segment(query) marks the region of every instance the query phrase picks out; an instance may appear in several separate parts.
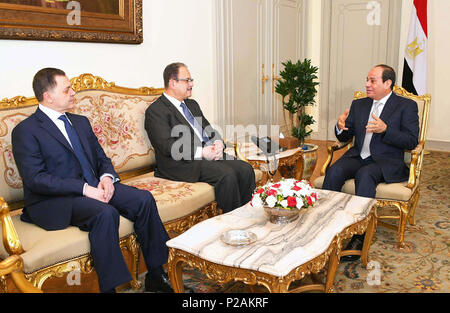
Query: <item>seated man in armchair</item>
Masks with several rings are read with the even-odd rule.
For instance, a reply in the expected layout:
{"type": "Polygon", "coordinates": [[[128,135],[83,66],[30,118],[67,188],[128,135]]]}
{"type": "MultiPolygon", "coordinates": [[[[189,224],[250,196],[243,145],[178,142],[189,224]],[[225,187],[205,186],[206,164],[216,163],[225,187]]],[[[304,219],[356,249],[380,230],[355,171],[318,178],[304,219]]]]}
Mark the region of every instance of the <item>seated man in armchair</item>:
{"type": "MultiPolygon", "coordinates": [[[[327,170],[322,189],[340,191],[346,180],[355,178],[355,194],[359,196],[375,198],[377,185],[382,182],[392,183],[407,180],[409,171],[404,161],[404,149],[412,150],[418,145],[419,124],[417,103],[412,100],[398,96],[392,92],[396,79],[395,71],[389,66],[380,64],[370,70],[365,84],[367,97],[362,99],[354,100],[349,109],[339,116],[335,130],[336,136],[340,142],[345,142],[354,139],[354,146],[349,150],[327,170]]],[[[364,235],[354,235],[345,250],[362,250],[364,235]]],[[[358,255],[350,255],[340,258],[344,261],[352,261],[358,259],[358,255]]]]}

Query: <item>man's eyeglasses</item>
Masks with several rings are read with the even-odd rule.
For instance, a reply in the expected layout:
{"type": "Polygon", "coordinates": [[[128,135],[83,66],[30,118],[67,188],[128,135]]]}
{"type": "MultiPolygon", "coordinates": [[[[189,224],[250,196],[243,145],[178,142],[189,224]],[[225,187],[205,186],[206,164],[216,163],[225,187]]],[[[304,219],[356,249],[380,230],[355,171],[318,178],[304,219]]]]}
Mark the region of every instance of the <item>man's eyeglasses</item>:
{"type": "Polygon", "coordinates": [[[178,81],[176,82],[180,81],[184,81],[188,83],[192,82],[195,80],[192,78],[181,78],[183,79],[178,78],[174,80],[178,81]]]}

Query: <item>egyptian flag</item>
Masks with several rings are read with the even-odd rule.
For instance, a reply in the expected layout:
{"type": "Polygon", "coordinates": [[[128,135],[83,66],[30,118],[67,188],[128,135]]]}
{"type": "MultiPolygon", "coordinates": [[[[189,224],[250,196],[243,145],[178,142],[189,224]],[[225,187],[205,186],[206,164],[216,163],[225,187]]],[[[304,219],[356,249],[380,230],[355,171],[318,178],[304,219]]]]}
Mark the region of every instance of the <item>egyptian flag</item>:
{"type": "Polygon", "coordinates": [[[410,24],[409,33],[405,52],[405,56],[403,76],[402,87],[413,94],[420,95],[426,94],[427,90],[427,0],[414,0],[414,2],[410,24]]]}

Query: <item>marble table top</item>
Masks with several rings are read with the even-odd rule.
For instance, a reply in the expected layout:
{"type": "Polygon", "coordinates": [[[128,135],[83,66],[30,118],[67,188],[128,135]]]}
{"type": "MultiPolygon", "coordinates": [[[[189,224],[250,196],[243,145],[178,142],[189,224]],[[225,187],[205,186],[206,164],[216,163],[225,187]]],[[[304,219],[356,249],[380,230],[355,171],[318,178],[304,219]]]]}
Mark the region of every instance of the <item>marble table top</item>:
{"type": "Polygon", "coordinates": [[[314,207],[301,211],[298,219],[292,223],[281,225],[270,223],[263,208],[255,208],[248,204],[228,213],[211,218],[195,225],[187,231],[167,242],[168,247],[180,249],[203,259],[217,264],[259,271],[279,277],[287,275],[291,270],[311,260],[325,252],[331,243],[334,237],[347,227],[360,221],[367,217],[376,200],[342,193],[323,190],[316,190],[319,196],[319,200],[314,207]],[[243,246],[232,246],[223,242],[220,238],[223,233],[230,230],[247,230],[256,234],[257,240],[251,244],[243,246]]]}
{"type": "MultiPolygon", "coordinates": [[[[250,142],[251,143],[243,143],[241,146],[241,152],[248,160],[252,160],[265,161],[268,159],[254,143],[250,142]]],[[[294,148],[296,149],[291,149],[284,151],[282,151],[276,154],[276,159],[280,159],[288,157],[293,155],[298,151],[302,149],[300,148],[294,148]]]]}

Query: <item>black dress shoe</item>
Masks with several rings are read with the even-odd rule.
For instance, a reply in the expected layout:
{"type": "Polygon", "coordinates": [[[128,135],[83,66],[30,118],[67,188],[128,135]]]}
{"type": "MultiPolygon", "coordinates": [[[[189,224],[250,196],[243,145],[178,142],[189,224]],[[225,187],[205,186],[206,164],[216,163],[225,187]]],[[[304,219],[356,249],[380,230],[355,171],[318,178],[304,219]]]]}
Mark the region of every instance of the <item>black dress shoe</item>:
{"type": "Polygon", "coordinates": [[[174,293],[169,279],[167,273],[163,273],[159,275],[155,277],[155,276],[146,275],[145,278],[145,291],[150,292],[170,293],[174,293]]]}
{"type": "MultiPolygon", "coordinates": [[[[362,250],[364,241],[364,235],[354,235],[353,237],[344,250],[362,250]]],[[[341,262],[350,262],[358,260],[360,257],[360,255],[348,255],[346,256],[342,256],[340,259],[341,262]]]]}

